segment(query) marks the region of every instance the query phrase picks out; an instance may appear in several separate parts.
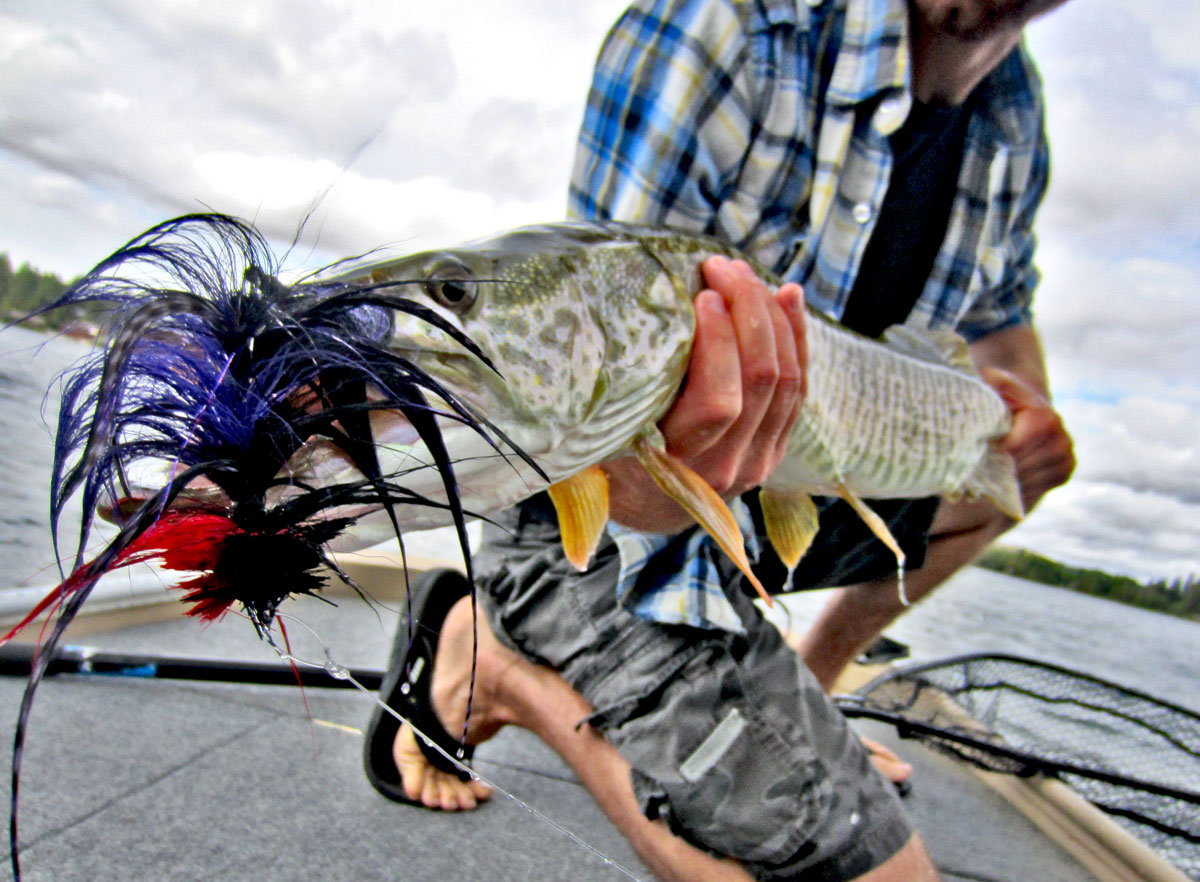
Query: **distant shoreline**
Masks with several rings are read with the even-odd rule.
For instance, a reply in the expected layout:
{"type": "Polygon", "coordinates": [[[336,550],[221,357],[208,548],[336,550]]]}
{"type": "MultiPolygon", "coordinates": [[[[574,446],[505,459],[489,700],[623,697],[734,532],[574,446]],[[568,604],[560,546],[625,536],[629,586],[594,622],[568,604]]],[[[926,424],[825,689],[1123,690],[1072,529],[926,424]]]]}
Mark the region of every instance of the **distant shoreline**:
{"type": "Polygon", "coordinates": [[[1193,621],[1200,622],[1200,574],[1182,579],[1142,582],[1128,576],[1116,575],[1099,570],[1075,567],[1047,558],[1025,549],[999,545],[988,550],[976,564],[980,567],[1035,582],[1095,596],[1193,621]]]}
{"type": "Polygon", "coordinates": [[[18,323],[31,330],[46,332],[64,332],[79,337],[94,337],[96,325],[94,317],[100,310],[94,305],[75,305],[49,313],[35,313],[58,300],[70,285],[55,274],[40,271],[26,262],[14,269],[8,254],[0,251],[0,314],[7,323],[18,323]]]}

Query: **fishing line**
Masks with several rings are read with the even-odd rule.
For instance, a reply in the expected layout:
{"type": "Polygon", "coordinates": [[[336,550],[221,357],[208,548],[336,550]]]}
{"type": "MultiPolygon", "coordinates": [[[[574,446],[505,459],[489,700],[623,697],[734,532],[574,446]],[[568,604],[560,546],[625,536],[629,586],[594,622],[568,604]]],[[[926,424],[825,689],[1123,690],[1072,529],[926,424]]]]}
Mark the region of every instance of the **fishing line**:
{"type": "Polygon", "coordinates": [[[427,736],[413,723],[384,702],[376,692],[367,688],[354,677],[350,669],[335,660],[330,648],[308,624],[290,615],[280,614],[280,618],[286,618],[297,623],[308,631],[324,650],[325,660],[319,663],[284,651],[270,637],[267,641],[282,661],[311,668],[322,669],[331,677],[351,684],[387,713],[403,724],[407,725],[423,742],[472,778],[489,786],[520,808],[551,828],[576,845],[635,882],[648,882],[616,860],[611,858],[563,825],[467,765],[457,756],[453,755],[427,736]]]}

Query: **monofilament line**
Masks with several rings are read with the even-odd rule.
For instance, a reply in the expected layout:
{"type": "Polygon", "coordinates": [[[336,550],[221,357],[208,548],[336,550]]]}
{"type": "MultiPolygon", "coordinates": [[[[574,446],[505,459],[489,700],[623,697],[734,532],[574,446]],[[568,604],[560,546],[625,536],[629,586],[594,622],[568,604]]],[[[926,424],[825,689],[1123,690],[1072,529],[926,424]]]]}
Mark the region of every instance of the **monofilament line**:
{"type": "Polygon", "coordinates": [[[367,688],[354,677],[350,670],[333,659],[329,648],[325,647],[326,660],[322,664],[296,657],[285,652],[273,645],[282,660],[307,667],[324,669],[331,677],[348,682],[394,718],[412,729],[415,734],[458,768],[497,791],[516,805],[575,844],[635,882],[648,882],[571,831],[534,807],[466,765],[458,758],[449,753],[427,736],[409,720],[381,700],[375,692],[367,688]]]}

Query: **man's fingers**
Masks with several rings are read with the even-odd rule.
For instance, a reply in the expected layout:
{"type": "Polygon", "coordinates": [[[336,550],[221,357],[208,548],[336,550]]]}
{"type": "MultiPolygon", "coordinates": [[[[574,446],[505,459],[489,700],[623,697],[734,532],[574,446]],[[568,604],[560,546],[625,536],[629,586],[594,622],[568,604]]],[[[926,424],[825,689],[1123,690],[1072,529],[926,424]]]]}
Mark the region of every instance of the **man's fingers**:
{"type": "Polygon", "coordinates": [[[742,408],[739,358],[736,338],[731,317],[723,297],[715,291],[705,289],[696,298],[697,326],[685,384],[680,396],[660,424],[669,452],[686,459],[698,455],[713,445],[736,420],[742,408]]]}
{"type": "Polygon", "coordinates": [[[709,285],[725,294],[737,340],[742,388],[742,406],[738,421],[738,441],[747,441],[757,427],[771,402],[779,376],[779,358],[777,350],[778,325],[785,320],[766,287],[745,262],[715,257],[704,262],[703,269],[709,285]]]}
{"type": "Polygon", "coordinates": [[[791,284],[773,295],[767,294],[774,333],[777,370],[771,398],[747,442],[747,457],[738,481],[741,486],[753,486],[762,483],[776,467],[786,451],[788,438],[799,414],[804,380],[804,373],[800,352],[806,350],[803,334],[802,300],[798,286],[791,284]]]}
{"type": "Polygon", "coordinates": [[[1067,482],[1076,465],[1072,441],[1060,416],[1045,396],[1008,372],[993,368],[983,368],[982,376],[1000,395],[1013,413],[1013,425],[1001,446],[1014,457],[1023,501],[1028,512],[1045,493],[1067,482]]]}
{"type": "Polygon", "coordinates": [[[780,387],[777,391],[776,401],[784,417],[777,434],[775,458],[777,462],[784,456],[791,433],[800,412],[807,389],[807,341],[803,294],[802,289],[792,282],[781,287],[774,297],[783,314],[785,322],[782,332],[786,337],[786,343],[780,343],[778,347],[780,354],[780,387]]]}
{"type": "Polygon", "coordinates": [[[1042,407],[1051,408],[1049,400],[1041,393],[1010,372],[994,367],[986,366],[981,369],[981,376],[997,393],[1014,412],[1031,407],[1042,407]]]}
{"type": "Polygon", "coordinates": [[[774,294],[746,263],[718,256],[706,260],[701,267],[708,287],[696,297],[697,328],[685,384],[679,398],[660,423],[669,452],[684,459],[721,494],[743,491],[762,482],[777,465],[786,448],[786,440],[798,415],[804,387],[804,366],[807,356],[802,293],[794,283],[774,294]]]}
{"type": "Polygon", "coordinates": [[[724,296],[730,312],[737,341],[742,398],[740,414],[722,437],[719,448],[714,447],[694,464],[718,492],[724,494],[741,492],[761,482],[776,465],[775,452],[779,433],[791,417],[799,377],[790,323],[772,293],[746,262],[714,257],[702,264],[706,281],[724,296]],[[789,391],[781,394],[781,382],[789,391]],[[781,365],[791,362],[786,371],[781,365]]]}
{"type": "Polygon", "coordinates": [[[787,283],[780,288],[776,297],[789,321],[792,338],[796,349],[796,356],[801,374],[800,396],[803,400],[807,390],[808,347],[807,328],[807,318],[803,290],[799,284],[787,283]]]}

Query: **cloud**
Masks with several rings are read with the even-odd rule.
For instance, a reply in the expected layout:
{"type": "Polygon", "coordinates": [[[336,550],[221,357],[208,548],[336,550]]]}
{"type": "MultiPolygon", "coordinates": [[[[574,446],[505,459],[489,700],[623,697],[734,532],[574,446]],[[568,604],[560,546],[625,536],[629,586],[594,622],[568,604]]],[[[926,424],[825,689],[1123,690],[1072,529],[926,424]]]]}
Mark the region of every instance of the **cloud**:
{"type": "MultiPolygon", "coordinates": [[[[1196,231],[1199,220],[1200,164],[1195,161],[1195,145],[1200,134],[1200,57],[1186,23],[1198,24],[1196,10],[1174,0],[1159,0],[1133,5],[1104,0],[1069,5],[1033,25],[1029,39],[1046,81],[1049,131],[1054,157],[1051,193],[1042,220],[1043,227],[1079,243],[1089,239],[1093,247],[1153,245],[1156,240],[1179,241],[1183,224],[1196,231]]],[[[1200,243],[1194,232],[1183,236],[1192,243],[1200,243]]]]}
{"type": "Polygon", "coordinates": [[[1081,566],[1128,574],[1146,580],[1171,579],[1200,573],[1200,549],[1195,538],[1200,535],[1200,506],[1152,491],[1096,481],[1078,480],[1052,492],[1029,517],[1001,541],[1025,546],[1050,558],[1081,566]]]}
{"type": "Polygon", "coordinates": [[[579,10],[563,4],[501,2],[482,12],[477,4],[454,0],[403,11],[391,2],[330,0],[302,4],[263,0],[233,5],[209,0],[183,0],[160,7],[120,0],[100,6],[75,1],[55,10],[35,5],[0,17],[0,158],[35,171],[38,180],[10,172],[7,204],[0,207],[0,226],[11,232],[5,246],[15,252],[51,256],[42,266],[72,275],[157,219],[203,207],[271,218],[271,232],[294,231],[306,209],[332,184],[329,205],[345,203],[345,190],[369,199],[363,209],[323,216],[339,244],[356,235],[353,251],[414,234],[420,221],[432,237],[475,235],[507,224],[561,217],[574,140],[594,52],[621,4],[606,0],[579,10]],[[46,190],[50,178],[82,187],[67,199],[67,189],[46,190]],[[85,233],[80,226],[104,218],[111,223],[85,233]],[[73,257],[79,242],[102,242],[73,257]],[[380,206],[385,194],[405,199],[380,206]]]}
{"type": "Polygon", "coordinates": [[[1199,413],[1195,403],[1187,404],[1162,398],[1126,397],[1111,404],[1070,401],[1061,404],[1064,416],[1077,439],[1079,464],[1076,480],[1115,485],[1167,495],[1186,503],[1200,505],[1200,439],[1194,431],[1199,413]]]}
{"type": "Polygon", "coordinates": [[[1200,335],[1200,266],[1182,254],[1173,259],[1144,255],[1132,243],[1104,252],[1082,247],[1053,231],[1045,234],[1039,259],[1045,278],[1036,302],[1056,403],[1075,439],[1078,470],[1069,485],[1054,492],[1010,538],[1049,556],[1075,563],[1130,573],[1142,578],[1168,578],[1200,572],[1200,435],[1200,361],[1190,356],[1200,335]]]}

